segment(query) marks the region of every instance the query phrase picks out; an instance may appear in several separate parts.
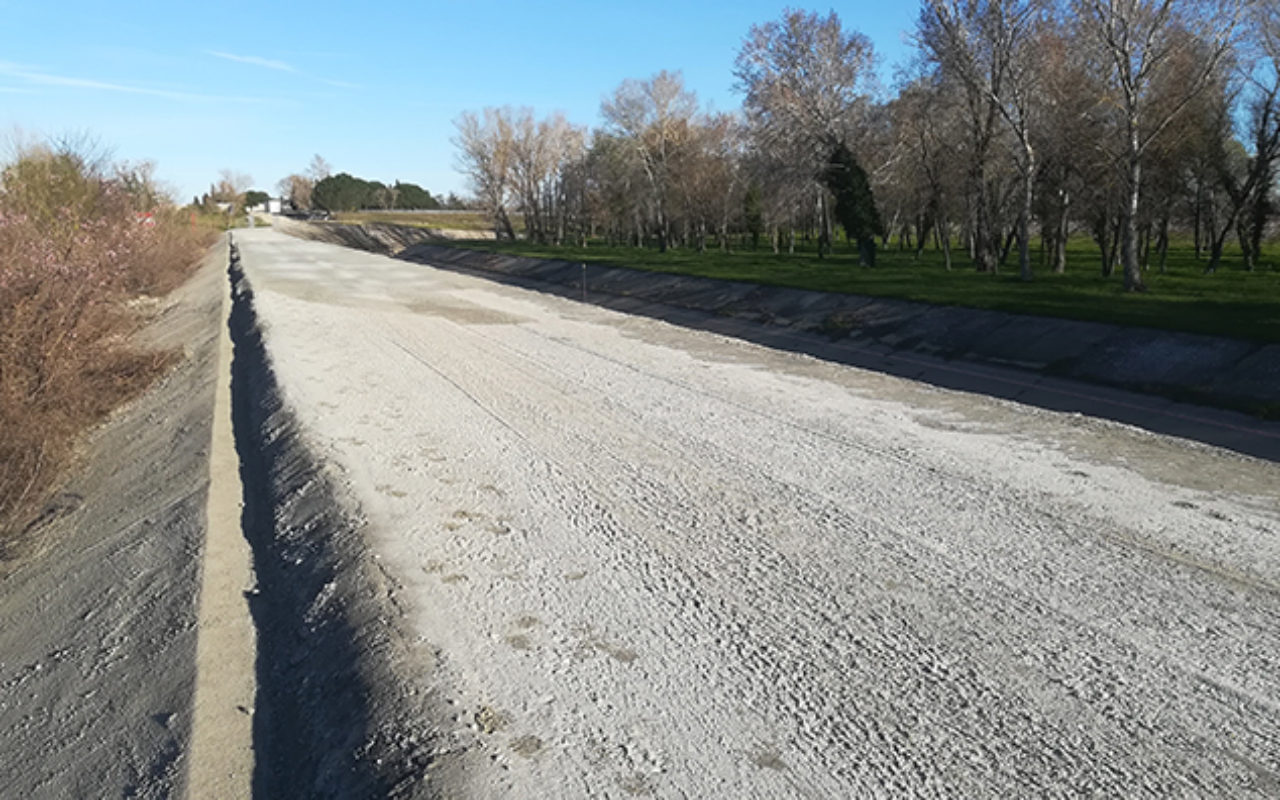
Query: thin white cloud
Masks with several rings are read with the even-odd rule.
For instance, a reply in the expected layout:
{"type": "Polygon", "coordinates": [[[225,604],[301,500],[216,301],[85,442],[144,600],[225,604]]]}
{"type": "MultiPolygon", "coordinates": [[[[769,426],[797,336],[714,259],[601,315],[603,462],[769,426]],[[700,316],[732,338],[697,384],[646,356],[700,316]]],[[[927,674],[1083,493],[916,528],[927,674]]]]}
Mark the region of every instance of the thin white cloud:
{"type": "Polygon", "coordinates": [[[138,95],[185,101],[213,101],[251,103],[264,102],[257,98],[219,96],[130,85],[52,74],[7,62],[0,62],[0,75],[23,80],[36,85],[53,86],[138,95]]]}
{"type": "Polygon", "coordinates": [[[234,54],[221,51],[207,50],[206,54],[225,60],[252,65],[274,70],[292,73],[298,73],[297,69],[286,62],[259,57],[234,54]]]}
{"type": "Polygon", "coordinates": [[[35,94],[33,90],[24,88],[0,86],[0,93],[13,94],[35,94]]]}
{"type": "Polygon", "coordinates": [[[350,89],[358,89],[363,88],[357,84],[345,81],[328,79],[312,75],[286,62],[254,56],[241,55],[215,50],[205,50],[206,54],[214,57],[239,63],[247,64],[288,73],[315,80],[335,88],[350,89]]]}

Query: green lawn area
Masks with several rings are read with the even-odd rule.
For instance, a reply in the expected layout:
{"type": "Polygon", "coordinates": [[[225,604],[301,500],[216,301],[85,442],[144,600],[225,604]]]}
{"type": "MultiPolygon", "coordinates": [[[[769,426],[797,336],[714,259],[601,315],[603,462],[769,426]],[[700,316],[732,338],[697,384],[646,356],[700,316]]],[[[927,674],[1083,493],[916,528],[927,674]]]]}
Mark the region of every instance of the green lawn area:
{"type": "MultiPolygon", "coordinates": [[[[1227,252],[1217,274],[1204,275],[1204,261],[1196,261],[1190,242],[1178,242],[1170,251],[1167,274],[1160,274],[1154,265],[1143,275],[1149,291],[1136,294],[1124,293],[1120,271],[1106,279],[1101,274],[1099,251],[1090,240],[1082,237],[1070,243],[1066,274],[1056,275],[1041,267],[1031,283],[1019,280],[1015,251],[998,275],[975,272],[963,253],[954,253],[954,269],[946,272],[941,253],[928,248],[918,262],[911,251],[899,251],[895,243],[880,252],[876,268],[862,268],[848,247],[839,244],[834,255],[820,260],[813,248],[775,255],[768,249],[741,249],[731,252],[673,249],[663,254],[653,249],[593,245],[585,248],[541,246],[525,242],[461,241],[458,246],[529,256],[579,261],[807,289],[908,299],[926,302],[1217,335],[1266,342],[1280,342],[1280,244],[1272,244],[1255,272],[1244,272],[1237,252],[1227,252]]],[[[1032,254],[1039,264],[1039,251],[1032,254]]]]}

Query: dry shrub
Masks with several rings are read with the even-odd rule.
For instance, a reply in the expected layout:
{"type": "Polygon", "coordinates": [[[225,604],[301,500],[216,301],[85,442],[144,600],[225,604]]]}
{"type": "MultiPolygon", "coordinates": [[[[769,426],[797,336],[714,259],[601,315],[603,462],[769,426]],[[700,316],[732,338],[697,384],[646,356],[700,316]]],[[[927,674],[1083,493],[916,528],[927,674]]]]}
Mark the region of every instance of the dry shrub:
{"type": "Polygon", "coordinates": [[[26,151],[0,172],[0,546],[67,461],[77,435],[151,382],[172,360],[171,354],[130,352],[126,343],[137,322],[125,303],[134,296],[165,293],[183,281],[209,242],[207,232],[184,225],[179,211],[154,206],[156,199],[144,180],[143,191],[120,174],[108,176],[101,167],[71,151],[39,149],[26,151]],[[154,226],[138,215],[151,211],[154,226]]]}

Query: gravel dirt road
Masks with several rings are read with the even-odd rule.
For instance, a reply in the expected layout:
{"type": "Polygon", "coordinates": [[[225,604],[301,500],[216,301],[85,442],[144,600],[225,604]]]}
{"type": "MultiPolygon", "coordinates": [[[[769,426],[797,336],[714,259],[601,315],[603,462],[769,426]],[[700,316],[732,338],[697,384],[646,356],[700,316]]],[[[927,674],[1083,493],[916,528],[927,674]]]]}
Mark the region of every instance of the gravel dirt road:
{"type": "Polygon", "coordinates": [[[1280,793],[1280,467],[1114,424],[926,386],[378,256],[255,230],[236,234],[275,375],[311,449],[342,474],[342,489],[361,507],[369,549],[388,579],[388,594],[429,666],[407,676],[444,711],[433,720],[432,792],[455,797],[771,797],[1104,795],[1109,796],[1275,796],[1280,793]]]}

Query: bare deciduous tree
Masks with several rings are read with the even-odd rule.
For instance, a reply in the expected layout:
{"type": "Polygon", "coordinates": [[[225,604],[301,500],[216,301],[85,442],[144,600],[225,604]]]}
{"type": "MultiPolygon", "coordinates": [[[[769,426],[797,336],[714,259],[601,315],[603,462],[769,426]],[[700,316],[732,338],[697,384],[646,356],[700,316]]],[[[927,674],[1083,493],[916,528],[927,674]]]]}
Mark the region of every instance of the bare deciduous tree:
{"type": "Polygon", "coordinates": [[[671,235],[669,201],[672,163],[680,148],[688,141],[690,124],[697,111],[696,95],[685,89],[682,74],[663,71],[644,81],[625,80],[602,105],[601,112],[608,128],[633,148],[643,169],[652,194],[659,249],[665,251],[670,243],[671,235]]]}
{"type": "MultiPolygon", "coordinates": [[[[1249,9],[1243,44],[1244,55],[1238,69],[1245,114],[1245,138],[1252,150],[1247,159],[1243,178],[1237,182],[1233,196],[1239,200],[1235,213],[1245,268],[1251,272],[1255,269],[1266,227],[1272,213],[1272,196],[1276,173],[1275,165],[1280,156],[1280,2],[1254,2],[1249,9]]],[[[1211,258],[1209,271],[1215,270],[1221,257],[1222,246],[1218,243],[1211,258]]]]}
{"type": "Polygon", "coordinates": [[[313,185],[331,176],[332,172],[331,165],[323,158],[318,154],[314,154],[306,170],[306,176],[311,180],[313,185]]]}
{"type": "Polygon", "coordinates": [[[1099,98],[1099,102],[1117,104],[1117,125],[1123,133],[1123,146],[1116,159],[1122,175],[1126,194],[1122,217],[1120,245],[1126,291],[1145,291],[1140,269],[1137,228],[1140,209],[1143,158],[1154,142],[1202,90],[1218,68],[1220,60],[1228,54],[1244,0],[1213,0],[1209,2],[1162,0],[1076,0],[1077,21],[1098,48],[1097,63],[1116,91],[1114,96],[1099,98]],[[1151,88],[1165,77],[1176,55],[1191,39],[1205,44],[1199,68],[1178,87],[1168,103],[1157,109],[1151,102],[1151,88]]]}
{"type": "Polygon", "coordinates": [[[837,146],[844,144],[857,154],[856,130],[858,119],[867,102],[874,75],[874,51],[870,40],[858,32],[845,32],[834,11],[824,18],[814,14],[789,9],[781,20],[753,26],[735,62],[735,76],[745,96],[744,106],[755,144],[765,155],[765,161],[791,164],[818,199],[821,228],[820,251],[829,249],[831,242],[830,203],[821,182],[837,146]]]}
{"type": "Polygon", "coordinates": [[[233,170],[229,168],[223,168],[219,174],[219,179],[210,197],[217,201],[230,204],[228,211],[232,213],[237,213],[243,205],[246,193],[253,183],[253,179],[250,175],[233,170]]]}
{"type": "Polygon", "coordinates": [[[511,109],[485,108],[482,119],[472,112],[465,112],[454,122],[459,132],[453,143],[459,148],[459,169],[466,174],[479,201],[493,217],[497,236],[514,240],[515,234],[507,209],[512,183],[514,133],[511,109]]]}
{"type": "Polygon", "coordinates": [[[974,187],[976,191],[978,269],[995,270],[994,243],[990,233],[986,169],[995,134],[994,125],[997,117],[1002,118],[1017,140],[1016,161],[1021,178],[1021,205],[1018,224],[1020,273],[1024,281],[1032,278],[1030,255],[1030,222],[1032,215],[1037,164],[1031,126],[1039,80],[1041,54],[1036,40],[1037,26],[1047,8],[1041,0],[928,0],[921,13],[919,39],[942,69],[955,77],[965,90],[970,113],[974,152],[974,187]]]}
{"type": "Polygon", "coordinates": [[[314,184],[311,179],[303,175],[295,173],[282,178],[276,185],[277,192],[283,197],[288,198],[293,207],[300,210],[311,209],[311,195],[314,184]]]}
{"type": "Polygon", "coordinates": [[[570,198],[565,196],[563,180],[570,165],[581,160],[585,154],[585,134],[582,128],[570,124],[561,112],[557,112],[542,120],[536,120],[531,109],[520,109],[512,118],[512,181],[523,214],[528,238],[541,243],[560,243],[564,238],[566,226],[563,211],[570,198]]]}
{"type": "Polygon", "coordinates": [[[917,259],[924,248],[931,230],[942,249],[946,270],[952,268],[951,241],[952,206],[956,201],[954,188],[963,183],[957,142],[963,138],[964,119],[954,89],[937,76],[925,76],[905,86],[888,108],[891,128],[902,153],[901,158],[888,160],[876,195],[885,199],[896,190],[907,196],[914,207],[917,259]]]}

